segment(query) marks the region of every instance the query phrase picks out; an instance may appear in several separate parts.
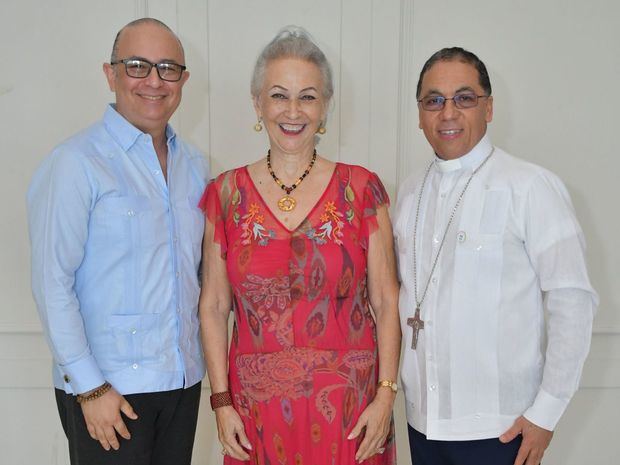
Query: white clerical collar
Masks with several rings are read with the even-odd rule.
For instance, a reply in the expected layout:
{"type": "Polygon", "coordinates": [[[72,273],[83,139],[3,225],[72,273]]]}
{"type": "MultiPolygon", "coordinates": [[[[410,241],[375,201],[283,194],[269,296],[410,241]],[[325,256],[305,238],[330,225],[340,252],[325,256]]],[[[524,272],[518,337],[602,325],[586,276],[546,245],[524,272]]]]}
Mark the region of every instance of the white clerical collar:
{"type": "Polygon", "coordinates": [[[468,153],[458,158],[449,160],[443,160],[436,155],[434,161],[437,168],[440,172],[445,173],[456,171],[465,168],[473,171],[488,156],[492,149],[492,145],[488,136],[485,134],[475,147],[468,153]]]}

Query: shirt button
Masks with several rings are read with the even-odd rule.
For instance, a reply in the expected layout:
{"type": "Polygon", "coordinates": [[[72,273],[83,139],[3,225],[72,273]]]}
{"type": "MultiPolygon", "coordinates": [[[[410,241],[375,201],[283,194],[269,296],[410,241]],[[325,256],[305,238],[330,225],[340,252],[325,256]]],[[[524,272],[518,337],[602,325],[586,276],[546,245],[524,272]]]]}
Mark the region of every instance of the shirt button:
{"type": "Polygon", "coordinates": [[[173,241],[175,243],[179,242],[178,241],[178,237],[176,236],[174,236],[173,241]]]}
{"type": "Polygon", "coordinates": [[[65,382],[66,383],[70,383],[71,380],[69,376],[65,374],[63,377],[63,378],[65,382]]]}
{"type": "Polygon", "coordinates": [[[434,243],[437,244],[439,243],[439,241],[438,237],[434,237],[433,240],[434,243]]]}
{"type": "Polygon", "coordinates": [[[176,309],[177,313],[180,313],[182,311],[180,310],[182,309],[178,308],[176,309]]]}
{"type": "Polygon", "coordinates": [[[134,370],[138,369],[138,364],[134,363],[132,366],[132,367],[134,370]]]}
{"type": "Polygon", "coordinates": [[[445,198],[446,197],[446,193],[441,193],[441,198],[445,198]]]}
{"type": "Polygon", "coordinates": [[[432,278],[432,283],[435,284],[437,283],[437,278],[435,277],[432,278]]]}
{"type": "Polygon", "coordinates": [[[134,328],[131,329],[131,334],[134,335],[137,333],[137,330],[134,328]]]}
{"type": "Polygon", "coordinates": [[[477,414],[473,417],[477,420],[479,420],[481,417],[481,415],[479,414],[477,414]]]}
{"type": "Polygon", "coordinates": [[[435,391],[436,389],[436,385],[432,384],[429,386],[429,390],[431,391],[435,391]]]}
{"type": "Polygon", "coordinates": [[[458,242],[462,243],[466,241],[466,235],[465,231],[459,231],[457,234],[457,238],[458,242]]]}
{"type": "Polygon", "coordinates": [[[135,215],[135,212],[132,210],[128,210],[127,215],[131,217],[135,215]]]}
{"type": "Polygon", "coordinates": [[[177,278],[180,276],[180,272],[177,271],[175,274],[177,278]]]}
{"type": "Polygon", "coordinates": [[[153,174],[156,175],[160,174],[160,171],[159,170],[155,170],[154,169],[153,174]]]}
{"type": "Polygon", "coordinates": [[[424,322],[425,326],[431,326],[433,325],[433,321],[432,320],[428,320],[424,322]]]}
{"type": "Polygon", "coordinates": [[[430,361],[428,362],[433,361],[433,354],[431,353],[427,353],[427,360],[430,361]]]}

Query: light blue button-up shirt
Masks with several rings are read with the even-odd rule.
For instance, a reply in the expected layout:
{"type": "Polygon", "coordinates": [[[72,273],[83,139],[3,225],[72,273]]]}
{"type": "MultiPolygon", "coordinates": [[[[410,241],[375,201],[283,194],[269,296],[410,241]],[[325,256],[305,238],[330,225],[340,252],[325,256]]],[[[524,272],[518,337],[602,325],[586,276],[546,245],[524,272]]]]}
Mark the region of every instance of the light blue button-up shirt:
{"type": "Polygon", "coordinates": [[[204,377],[204,363],[200,342],[197,309],[199,290],[198,271],[200,263],[204,218],[197,206],[208,179],[207,163],[199,151],[180,140],[169,125],[166,129],[168,149],[167,182],[162,173],[150,135],[140,132],[109,105],[102,120],[58,146],[45,160],[34,176],[27,195],[32,255],[32,287],[45,334],[54,356],[54,386],[69,393],[83,393],[108,381],[122,394],[163,391],[192,386],[204,377]]]}

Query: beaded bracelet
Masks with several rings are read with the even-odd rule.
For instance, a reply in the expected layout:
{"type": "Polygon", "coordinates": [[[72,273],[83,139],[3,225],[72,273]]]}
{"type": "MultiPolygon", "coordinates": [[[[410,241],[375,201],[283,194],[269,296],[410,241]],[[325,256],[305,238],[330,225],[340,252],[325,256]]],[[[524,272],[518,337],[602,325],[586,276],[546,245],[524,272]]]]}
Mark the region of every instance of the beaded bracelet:
{"type": "Polygon", "coordinates": [[[110,383],[106,381],[105,383],[92,391],[88,394],[84,395],[79,393],[77,396],[77,402],[81,404],[81,403],[89,401],[94,400],[102,396],[109,391],[112,387],[110,383]]]}
{"type": "Polygon", "coordinates": [[[213,393],[210,397],[210,402],[212,410],[214,410],[221,407],[233,405],[232,399],[230,391],[223,391],[225,392],[213,393]]]}

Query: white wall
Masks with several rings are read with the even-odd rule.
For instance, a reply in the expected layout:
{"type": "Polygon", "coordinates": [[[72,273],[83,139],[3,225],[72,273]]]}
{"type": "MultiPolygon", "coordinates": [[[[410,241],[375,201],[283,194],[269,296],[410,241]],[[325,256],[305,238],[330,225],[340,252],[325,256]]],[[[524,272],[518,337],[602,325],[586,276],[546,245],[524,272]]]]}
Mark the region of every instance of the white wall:
{"type": "MultiPolygon", "coordinates": [[[[447,45],[461,45],[477,53],[488,64],[494,89],[495,115],[490,131],[495,143],[513,153],[552,169],[566,181],[587,236],[592,281],[601,294],[601,306],[581,388],[559,426],[545,463],[561,465],[614,463],[613,446],[618,430],[615,416],[620,409],[620,291],[611,284],[620,271],[620,248],[615,245],[619,227],[616,179],[620,163],[612,151],[620,101],[615,83],[620,72],[620,7],[615,0],[558,0],[509,2],[493,0],[316,0],[311,2],[232,0],[49,0],[0,1],[0,56],[6,61],[0,76],[0,134],[3,168],[0,172],[0,195],[5,201],[0,226],[0,409],[4,414],[0,429],[2,463],[35,465],[68,464],[68,454],[51,391],[50,361],[29,289],[29,260],[24,195],[32,172],[52,146],[99,118],[110,99],[100,66],[108,58],[114,34],[127,21],[146,15],[162,19],[178,32],[185,45],[191,76],[184,93],[184,103],[172,122],[182,135],[209,153],[213,173],[257,159],[266,149],[265,135],[253,132],[254,116],[249,97],[249,77],[256,54],[281,26],[293,23],[308,27],[333,63],[336,80],[335,104],[320,151],[334,159],[366,165],[380,174],[392,196],[406,175],[424,164],[430,152],[417,124],[414,93],[420,66],[432,52],[447,45]]],[[[209,464],[221,461],[208,402],[201,409],[194,463],[209,464]]],[[[402,403],[396,406],[401,465],[409,463],[402,403]]]]}

